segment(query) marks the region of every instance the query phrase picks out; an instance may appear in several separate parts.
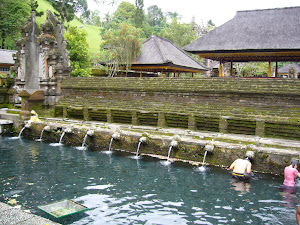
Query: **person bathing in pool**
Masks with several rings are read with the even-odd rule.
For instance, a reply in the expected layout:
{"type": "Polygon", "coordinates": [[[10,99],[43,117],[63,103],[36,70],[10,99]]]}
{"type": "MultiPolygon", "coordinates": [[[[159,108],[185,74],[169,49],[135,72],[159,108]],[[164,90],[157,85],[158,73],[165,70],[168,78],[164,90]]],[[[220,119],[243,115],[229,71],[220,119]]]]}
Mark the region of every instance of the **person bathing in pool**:
{"type": "Polygon", "coordinates": [[[232,173],[232,177],[237,179],[241,181],[249,181],[251,174],[252,170],[251,169],[252,165],[248,157],[244,158],[246,159],[237,159],[232,163],[228,169],[233,171],[232,173]]]}
{"type": "Polygon", "coordinates": [[[296,177],[300,177],[300,174],[297,169],[299,162],[298,160],[293,160],[291,165],[285,167],[284,172],[284,181],[283,186],[286,187],[294,188],[295,184],[295,179],[296,177]]]}

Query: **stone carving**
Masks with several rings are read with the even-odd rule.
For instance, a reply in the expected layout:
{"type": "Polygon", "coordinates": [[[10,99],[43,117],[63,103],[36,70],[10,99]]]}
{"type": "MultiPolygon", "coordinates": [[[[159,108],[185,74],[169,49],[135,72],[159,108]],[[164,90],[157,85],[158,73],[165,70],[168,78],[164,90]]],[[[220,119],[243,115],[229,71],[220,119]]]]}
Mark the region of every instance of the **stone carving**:
{"type": "Polygon", "coordinates": [[[49,9],[47,12],[47,19],[41,26],[41,30],[35,22],[35,12],[33,12],[28,20],[22,28],[22,38],[17,41],[18,51],[14,56],[15,64],[12,68],[17,75],[15,85],[19,88],[15,88],[15,90],[20,90],[14,95],[17,95],[24,90],[31,94],[37,91],[43,90],[44,94],[44,105],[53,106],[58,101],[61,94],[60,85],[63,79],[69,76],[71,70],[69,58],[69,54],[66,48],[66,41],[64,38],[62,28],[57,19],[49,9]]]}

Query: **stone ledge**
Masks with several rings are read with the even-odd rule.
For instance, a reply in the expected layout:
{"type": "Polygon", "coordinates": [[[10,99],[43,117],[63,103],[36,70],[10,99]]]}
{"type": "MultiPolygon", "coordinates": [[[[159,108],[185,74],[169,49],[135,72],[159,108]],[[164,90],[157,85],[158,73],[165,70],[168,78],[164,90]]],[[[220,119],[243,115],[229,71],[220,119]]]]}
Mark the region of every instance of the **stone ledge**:
{"type": "Polygon", "coordinates": [[[57,225],[59,224],[52,221],[38,216],[30,213],[25,212],[20,209],[13,207],[10,206],[0,202],[0,224],[4,224],[15,225],[15,224],[22,225],[57,225]]]}

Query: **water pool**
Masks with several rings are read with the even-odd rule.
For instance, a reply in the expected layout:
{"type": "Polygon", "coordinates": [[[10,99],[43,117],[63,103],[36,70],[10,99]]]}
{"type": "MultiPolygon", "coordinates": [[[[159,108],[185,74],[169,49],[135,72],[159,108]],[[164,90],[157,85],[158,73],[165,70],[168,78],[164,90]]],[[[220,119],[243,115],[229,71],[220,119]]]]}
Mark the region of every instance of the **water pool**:
{"type": "MultiPolygon", "coordinates": [[[[0,137],[0,179],[1,201],[6,202],[10,199],[15,199],[23,209],[29,210],[33,213],[63,224],[296,224],[295,212],[300,200],[298,194],[290,194],[279,190],[283,177],[257,173],[249,184],[235,182],[231,177],[230,172],[220,168],[210,167],[204,172],[198,171],[196,167],[181,163],[173,163],[168,166],[163,165],[160,160],[147,157],[137,160],[131,159],[129,154],[118,152],[108,155],[100,152],[80,151],[70,147],[57,146],[21,139],[12,140],[7,137],[0,137]],[[72,199],[88,207],[88,211],[58,219],[49,216],[36,207],[64,199],[72,199]]],[[[300,194],[299,183],[297,188],[300,194]]]]}

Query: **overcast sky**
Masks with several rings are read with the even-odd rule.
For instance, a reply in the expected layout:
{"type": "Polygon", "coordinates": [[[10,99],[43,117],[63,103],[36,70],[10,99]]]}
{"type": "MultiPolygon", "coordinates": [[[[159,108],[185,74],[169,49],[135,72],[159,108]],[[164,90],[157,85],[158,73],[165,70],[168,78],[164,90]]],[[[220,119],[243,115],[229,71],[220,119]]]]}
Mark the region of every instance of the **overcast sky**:
{"type": "MultiPolygon", "coordinates": [[[[152,5],[156,5],[161,8],[164,13],[169,12],[176,12],[182,16],[181,22],[187,23],[191,22],[192,18],[195,17],[196,23],[200,24],[203,21],[205,24],[210,18],[218,27],[224,23],[233,18],[237,11],[246,10],[264,9],[271,8],[280,8],[285,7],[300,6],[300,0],[144,0],[144,9],[147,14],[147,8],[152,5]]],[[[102,16],[108,12],[114,12],[116,9],[118,4],[122,2],[122,0],[118,0],[117,4],[113,7],[107,4],[100,5],[98,6],[92,2],[94,0],[88,0],[90,10],[99,10],[102,16]]],[[[128,0],[126,1],[135,4],[135,0],[128,0]]]]}

